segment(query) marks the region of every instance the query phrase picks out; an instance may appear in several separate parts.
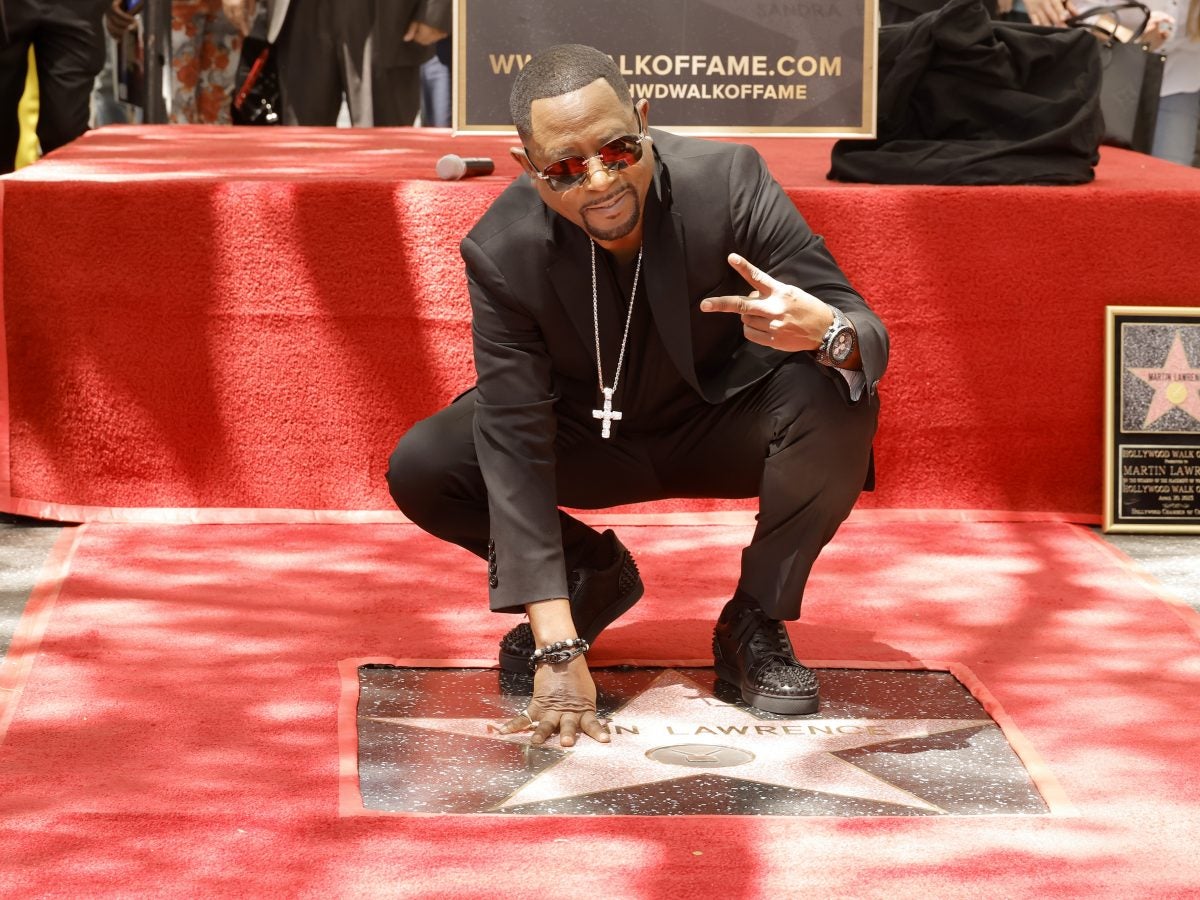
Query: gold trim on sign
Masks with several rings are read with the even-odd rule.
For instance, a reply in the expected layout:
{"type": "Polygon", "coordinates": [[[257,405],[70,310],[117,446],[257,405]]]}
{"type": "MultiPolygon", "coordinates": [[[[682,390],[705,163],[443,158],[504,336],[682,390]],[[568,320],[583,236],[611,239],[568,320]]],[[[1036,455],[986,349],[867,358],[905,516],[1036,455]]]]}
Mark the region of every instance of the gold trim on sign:
{"type": "MultiPolygon", "coordinates": [[[[1120,383],[1123,378],[1123,334],[1118,338],[1118,318],[1141,318],[1141,322],[1120,322],[1122,333],[1126,325],[1135,324],[1168,326],[1173,325],[1200,326],[1200,307],[1124,306],[1105,306],[1103,469],[1102,530],[1106,533],[1168,534],[1200,534],[1200,520],[1194,524],[1135,522],[1121,522],[1119,509],[1121,480],[1119,469],[1120,457],[1116,450],[1116,437],[1118,432],[1117,407],[1122,400],[1123,390],[1120,383]],[[1170,320],[1165,322],[1144,321],[1155,318],[1170,320]]],[[[1130,432],[1131,441],[1121,446],[1147,446],[1143,443],[1134,443],[1133,435],[1146,434],[1180,435],[1194,432],[1130,432]]],[[[1200,447],[1200,434],[1194,446],[1200,447]]]]}

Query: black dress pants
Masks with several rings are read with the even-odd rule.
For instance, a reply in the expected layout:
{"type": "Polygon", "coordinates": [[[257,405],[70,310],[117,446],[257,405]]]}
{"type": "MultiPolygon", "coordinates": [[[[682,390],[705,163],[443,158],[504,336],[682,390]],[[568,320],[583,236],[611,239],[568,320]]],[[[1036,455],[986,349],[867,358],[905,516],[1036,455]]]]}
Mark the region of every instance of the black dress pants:
{"type": "MultiPolygon", "coordinates": [[[[811,565],[851,510],[867,479],[878,412],[878,397],[865,397],[851,405],[840,375],[824,371],[807,356],[794,356],[758,383],[716,406],[702,403],[672,427],[648,432],[619,426],[611,439],[603,439],[590,410],[573,410],[560,400],[556,443],[558,500],[564,506],[589,510],[668,498],[760,498],[757,523],[751,542],[743,551],[738,588],[775,619],[797,619],[811,565]]],[[[472,425],[476,393],[473,389],[437,414],[412,426],[392,453],[388,477],[393,499],[409,519],[429,532],[485,558],[490,535],[486,486],[475,455],[472,425]]],[[[588,559],[601,537],[592,529],[560,510],[566,566],[568,570],[588,559]]]]}
{"type": "Polygon", "coordinates": [[[290,0],[287,17],[276,43],[276,49],[283,105],[283,120],[286,125],[325,126],[336,125],[344,95],[353,127],[389,126],[412,126],[420,109],[420,65],[389,65],[383,42],[399,43],[404,36],[375,33],[375,3],[396,0],[290,0]]]}
{"type": "Polygon", "coordinates": [[[43,152],[48,153],[82,135],[88,128],[93,84],[104,63],[106,49],[102,21],[106,3],[93,0],[7,0],[4,7],[7,37],[0,35],[0,174],[13,171],[19,138],[18,105],[24,90],[27,73],[29,47],[34,48],[39,90],[38,138],[43,152]]]}

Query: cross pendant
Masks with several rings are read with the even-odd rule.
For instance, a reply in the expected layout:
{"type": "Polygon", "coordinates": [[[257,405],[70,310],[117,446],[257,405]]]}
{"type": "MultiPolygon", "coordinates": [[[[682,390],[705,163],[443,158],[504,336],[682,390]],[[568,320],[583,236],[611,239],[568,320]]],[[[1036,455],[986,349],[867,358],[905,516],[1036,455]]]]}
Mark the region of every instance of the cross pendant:
{"type": "Polygon", "coordinates": [[[613,388],[602,388],[604,397],[603,408],[593,410],[593,417],[602,420],[602,424],[601,437],[607,439],[611,437],[611,425],[612,421],[621,420],[623,414],[619,411],[613,411],[612,406],[613,388]]]}

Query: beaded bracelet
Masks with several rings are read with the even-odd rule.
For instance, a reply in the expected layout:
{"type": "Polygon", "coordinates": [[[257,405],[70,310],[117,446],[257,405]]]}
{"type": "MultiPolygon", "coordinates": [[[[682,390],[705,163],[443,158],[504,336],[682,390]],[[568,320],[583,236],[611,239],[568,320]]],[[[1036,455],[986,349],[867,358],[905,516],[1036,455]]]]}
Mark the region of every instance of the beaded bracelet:
{"type": "Polygon", "coordinates": [[[548,663],[553,664],[567,662],[576,657],[587,653],[590,648],[588,642],[581,638],[573,638],[562,641],[558,641],[546,646],[535,649],[530,658],[530,668],[535,669],[539,664],[548,663]]]}

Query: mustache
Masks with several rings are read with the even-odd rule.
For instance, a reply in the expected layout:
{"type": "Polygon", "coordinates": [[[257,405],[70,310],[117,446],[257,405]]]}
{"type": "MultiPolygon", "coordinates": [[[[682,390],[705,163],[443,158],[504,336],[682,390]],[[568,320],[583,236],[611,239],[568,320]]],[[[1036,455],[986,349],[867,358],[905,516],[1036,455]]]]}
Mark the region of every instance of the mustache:
{"type": "Polygon", "coordinates": [[[609,204],[627,192],[633,191],[632,186],[626,184],[619,187],[615,190],[604,196],[584,205],[580,210],[585,211],[597,206],[603,206],[609,204]]]}

